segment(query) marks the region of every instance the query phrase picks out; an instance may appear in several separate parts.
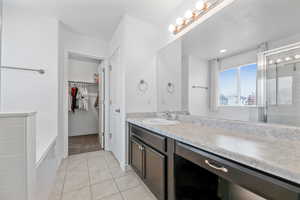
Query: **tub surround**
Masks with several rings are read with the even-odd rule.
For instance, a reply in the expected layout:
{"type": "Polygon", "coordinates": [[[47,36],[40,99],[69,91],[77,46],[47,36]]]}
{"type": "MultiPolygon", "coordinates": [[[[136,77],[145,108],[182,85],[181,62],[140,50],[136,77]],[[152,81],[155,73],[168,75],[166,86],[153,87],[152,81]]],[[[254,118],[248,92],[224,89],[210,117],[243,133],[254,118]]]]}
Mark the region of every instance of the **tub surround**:
{"type": "MultiPolygon", "coordinates": [[[[47,139],[49,140],[45,140],[46,142],[47,143],[43,143],[40,141],[36,141],[35,151],[36,153],[36,167],[38,167],[40,163],[41,163],[48,153],[50,148],[51,148],[56,141],[56,136],[52,136],[54,137],[47,139]]],[[[0,112],[0,118],[22,118],[27,117],[34,116],[38,113],[34,111],[23,111],[21,112],[0,112]]]]}
{"type": "Polygon", "coordinates": [[[207,118],[181,115],[178,118],[181,123],[174,125],[150,125],[143,122],[144,119],[155,116],[147,114],[143,115],[139,113],[139,117],[132,117],[138,115],[128,115],[127,122],[141,127],[176,140],[193,146],[212,153],[256,169],[273,175],[295,183],[300,185],[300,128],[287,126],[266,124],[243,122],[227,120],[211,119],[207,118]]]}
{"type": "Polygon", "coordinates": [[[1,199],[20,200],[31,200],[35,199],[36,183],[36,171],[35,167],[36,163],[36,116],[34,112],[24,112],[20,113],[1,113],[0,116],[0,161],[1,165],[0,170],[0,178],[1,182],[0,187],[0,195],[1,199]]]}
{"type": "Polygon", "coordinates": [[[0,163],[6,163],[0,169],[0,175],[3,185],[0,184],[0,195],[3,199],[20,200],[49,199],[47,198],[54,180],[59,161],[56,154],[56,137],[52,138],[46,142],[49,142],[46,144],[41,144],[41,141],[37,141],[36,124],[36,112],[0,112],[0,123],[1,127],[0,132],[0,163]]]}

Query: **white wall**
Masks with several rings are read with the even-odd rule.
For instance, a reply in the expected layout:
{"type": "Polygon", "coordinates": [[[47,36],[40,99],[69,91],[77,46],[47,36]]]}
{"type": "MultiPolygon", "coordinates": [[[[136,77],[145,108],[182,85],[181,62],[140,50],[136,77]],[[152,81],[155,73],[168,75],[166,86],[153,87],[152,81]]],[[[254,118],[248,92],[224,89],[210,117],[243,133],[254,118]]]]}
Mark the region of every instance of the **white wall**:
{"type": "Polygon", "coordinates": [[[156,27],[150,24],[136,18],[129,16],[126,17],[125,34],[125,48],[124,50],[125,58],[124,62],[126,70],[126,113],[139,112],[155,112],[156,110],[156,54],[159,44],[158,36],[158,32],[156,27]],[[141,79],[148,83],[148,90],[144,92],[138,91],[138,85],[141,79]]]}
{"type": "Polygon", "coordinates": [[[123,85],[121,91],[121,121],[120,128],[121,132],[118,141],[119,145],[116,156],[123,168],[125,166],[127,157],[127,148],[126,125],[125,121],[126,113],[135,112],[156,112],[156,62],[155,57],[159,44],[157,28],[154,26],[131,16],[125,15],[114,33],[109,45],[109,57],[111,57],[116,50],[120,47],[120,53],[122,81],[123,85]],[[141,79],[145,80],[148,84],[149,88],[145,93],[138,92],[138,84],[141,79]]]}
{"type": "Polygon", "coordinates": [[[68,77],[70,81],[77,81],[90,82],[94,82],[94,74],[97,73],[98,73],[98,68],[100,64],[99,60],[90,59],[88,58],[84,58],[71,56],[69,57],[68,68],[68,77]]]}
{"type": "Polygon", "coordinates": [[[84,55],[88,55],[90,57],[106,57],[107,53],[108,43],[109,42],[105,40],[100,36],[97,38],[87,36],[74,32],[66,26],[65,25],[61,23],[60,25],[65,34],[64,43],[64,47],[66,51],[72,52],[84,55]]]}
{"type": "Polygon", "coordinates": [[[177,40],[162,49],[158,53],[157,65],[158,91],[158,112],[167,111],[182,111],[182,100],[181,96],[182,92],[182,78],[181,74],[182,68],[182,47],[181,40],[177,40]],[[167,90],[168,83],[172,83],[174,86],[174,92],[170,94],[167,90]]]}
{"type": "MultiPolygon", "coordinates": [[[[93,134],[99,133],[99,124],[98,109],[94,107],[94,106],[98,92],[98,85],[88,85],[87,88],[89,94],[88,99],[88,111],[81,111],[77,110],[73,113],[74,112],[69,112],[69,136],[73,136],[93,134]]],[[[70,56],[69,59],[68,66],[69,80],[73,81],[94,82],[94,73],[98,73],[99,61],[97,60],[91,59],[75,56],[70,56]]]]}
{"type": "MultiPolygon", "coordinates": [[[[0,0],[0,20],[1,26],[3,23],[3,0],[0,0]]],[[[2,25],[0,28],[0,47],[2,47],[2,35],[3,27],[2,25]]],[[[1,110],[1,91],[2,93],[1,88],[1,75],[2,71],[1,73],[2,70],[0,70],[0,112],[1,110]]],[[[0,48],[0,63],[2,64],[1,60],[2,58],[1,59],[2,52],[2,48],[0,48]]]]}
{"type": "Polygon", "coordinates": [[[194,86],[209,87],[209,70],[208,61],[198,59],[197,57],[193,56],[189,56],[189,107],[189,111],[191,115],[205,116],[208,114],[209,106],[209,91],[205,89],[199,88],[191,88],[194,86]]]}
{"type": "Polygon", "coordinates": [[[182,56],[182,66],[181,73],[182,85],[182,89],[181,94],[182,92],[181,99],[182,107],[182,111],[188,111],[189,109],[189,56],[183,55],[182,56]]]}
{"type": "Polygon", "coordinates": [[[295,43],[300,42],[300,33],[297,33],[297,34],[286,37],[273,41],[269,41],[268,44],[268,49],[273,49],[288,45],[295,43]]]}
{"type": "Polygon", "coordinates": [[[1,88],[2,94],[1,98],[2,104],[1,106],[3,111],[18,111],[22,110],[37,111],[37,159],[41,158],[42,154],[57,135],[58,92],[58,24],[57,20],[41,16],[36,16],[29,13],[24,10],[11,7],[4,4],[3,21],[2,56],[2,65],[36,68],[42,68],[47,72],[43,75],[30,71],[3,70],[1,76],[1,88]]]}

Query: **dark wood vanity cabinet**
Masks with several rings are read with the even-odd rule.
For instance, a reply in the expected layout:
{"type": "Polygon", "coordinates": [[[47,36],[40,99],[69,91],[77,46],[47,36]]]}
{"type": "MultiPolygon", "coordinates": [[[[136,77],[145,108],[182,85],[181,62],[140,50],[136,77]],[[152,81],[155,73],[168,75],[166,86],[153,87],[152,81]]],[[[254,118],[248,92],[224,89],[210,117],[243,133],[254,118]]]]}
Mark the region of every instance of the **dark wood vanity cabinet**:
{"type": "Polygon", "coordinates": [[[131,166],[153,193],[159,200],[166,200],[166,174],[167,156],[160,152],[159,150],[165,150],[165,146],[164,142],[165,138],[161,136],[152,133],[137,127],[131,127],[130,136],[130,153],[129,158],[131,166]],[[155,147],[159,147],[158,151],[155,147]]]}
{"type": "Polygon", "coordinates": [[[166,157],[160,153],[153,149],[147,146],[145,148],[145,167],[144,176],[145,182],[153,193],[157,196],[157,198],[161,200],[165,199],[165,194],[166,180],[165,182],[166,176],[165,172],[166,170],[166,157]]]}
{"type": "Polygon", "coordinates": [[[129,126],[129,161],[131,166],[158,199],[159,200],[234,200],[300,200],[300,186],[265,173],[206,151],[175,140],[131,124],[129,126]]]}
{"type": "Polygon", "coordinates": [[[145,155],[144,151],[143,147],[144,148],[142,144],[133,138],[130,140],[131,154],[131,166],[136,172],[140,177],[144,177],[144,161],[145,155]]]}

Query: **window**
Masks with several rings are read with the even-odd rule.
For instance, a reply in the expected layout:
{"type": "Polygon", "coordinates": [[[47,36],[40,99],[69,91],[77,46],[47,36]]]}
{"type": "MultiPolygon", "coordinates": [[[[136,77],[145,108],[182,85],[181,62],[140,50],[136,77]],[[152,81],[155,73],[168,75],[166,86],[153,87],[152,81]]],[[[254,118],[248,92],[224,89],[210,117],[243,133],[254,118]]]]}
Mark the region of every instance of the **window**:
{"type": "Polygon", "coordinates": [[[220,72],[219,79],[219,104],[223,106],[247,106],[256,105],[256,88],[257,68],[257,64],[250,64],[240,67],[234,68],[220,72]]]}

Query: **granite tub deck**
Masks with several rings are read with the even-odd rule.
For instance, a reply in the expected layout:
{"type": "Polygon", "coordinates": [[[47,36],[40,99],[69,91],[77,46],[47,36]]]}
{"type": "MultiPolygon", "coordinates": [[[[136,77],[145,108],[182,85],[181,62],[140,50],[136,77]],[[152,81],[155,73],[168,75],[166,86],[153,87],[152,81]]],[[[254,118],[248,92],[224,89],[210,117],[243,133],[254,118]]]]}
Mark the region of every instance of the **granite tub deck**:
{"type": "Polygon", "coordinates": [[[269,136],[264,135],[260,137],[257,133],[252,135],[243,133],[237,130],[228,130],[220,128],[210,127],[204,126],[200,123],[190,122],[181,122],[175,125],[151,125],[143,123],[144,118],[128,118],[127,122],[144,128],[176,140],[193,146],[223,157],[254,168],[298,184],[300,184],[300,141],[298,137],[295,137],[295,128],[292,129],[291,137],[287,137],[284,140],[281,135],[278,139],[276,136],[269,136]]]}

